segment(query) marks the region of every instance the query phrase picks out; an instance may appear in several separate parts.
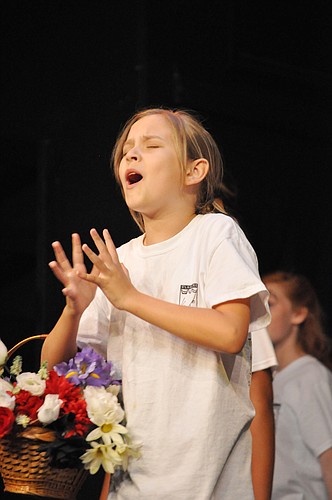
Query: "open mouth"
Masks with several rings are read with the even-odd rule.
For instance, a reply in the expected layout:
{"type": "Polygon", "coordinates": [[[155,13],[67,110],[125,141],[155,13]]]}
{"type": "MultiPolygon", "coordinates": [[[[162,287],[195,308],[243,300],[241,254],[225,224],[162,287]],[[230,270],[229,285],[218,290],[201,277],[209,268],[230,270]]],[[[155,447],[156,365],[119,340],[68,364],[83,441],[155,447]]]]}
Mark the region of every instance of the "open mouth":
{"type": "Polygon", "coordinates": [[[138,183],[143,178],[142,175],[137,172],[129,172],[126,177],[127,182],[130,186],[131,185],[138,183]]]}

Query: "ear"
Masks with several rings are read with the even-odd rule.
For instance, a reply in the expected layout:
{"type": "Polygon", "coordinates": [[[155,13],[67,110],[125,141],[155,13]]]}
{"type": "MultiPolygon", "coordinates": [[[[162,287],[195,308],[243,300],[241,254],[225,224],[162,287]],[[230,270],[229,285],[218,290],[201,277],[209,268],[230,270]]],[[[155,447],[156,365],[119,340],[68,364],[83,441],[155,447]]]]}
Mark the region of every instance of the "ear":
{"type": "Polygon", "coordinates": [[[306,319],[309,313],[308,308],[304,307],[301,307],[293,311],[292,318],[292,323],[296,325],[298,325],[304,322],[306,319]]]}
{"type": "Polygon", "coordinates": [[[201,158],[196,160],[190,161],[187,166],[185,177],[185,185],[189,186],[199,184],[206,176],[209,170],[209,162],[205,158],[201,158]]]}

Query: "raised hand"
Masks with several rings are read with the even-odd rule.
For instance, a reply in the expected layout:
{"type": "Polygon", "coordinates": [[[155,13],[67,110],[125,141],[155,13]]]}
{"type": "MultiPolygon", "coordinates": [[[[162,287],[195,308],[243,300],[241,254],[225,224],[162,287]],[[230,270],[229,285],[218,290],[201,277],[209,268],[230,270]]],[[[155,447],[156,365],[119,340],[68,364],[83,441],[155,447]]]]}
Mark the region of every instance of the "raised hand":
{"type": "MultiPolygon", "coordinates": [[[[67,306],[76,314],[81,314],[91,302],[94,297],[96,289],[96,285],[92,281],[82,280],[78,273],[86,273],[86,269],[79,235],[75,232],[72,236],[72,265],[69,261],[59,241],[57,241],[52,244],[56,260],[49,263],[49,265],[55,275],[64,286],[62,292],[66,298],[67,306]]],[[[91,272],[92,277],[98,273],[98,269],[94,267],[91,272]]]]}
{"type": "Polygon", "coordinates": [[[82,248],[84,252],[94,265],[93,269],[99,270],[88,274],[82,270],[78,270],[78,276],[89,283],[100,287],[110,302],[118,309],[126,309],[126,305],[131,297],[135,294],[136,290],[131,283],[128,272],[124,265],[120,263],[116,249],[108,230],[103,231],[104,241],[95,229],[91,229],[90,234],[99,252],[99,255],[92,251],[88,245],[84,244],[82,248]]]}

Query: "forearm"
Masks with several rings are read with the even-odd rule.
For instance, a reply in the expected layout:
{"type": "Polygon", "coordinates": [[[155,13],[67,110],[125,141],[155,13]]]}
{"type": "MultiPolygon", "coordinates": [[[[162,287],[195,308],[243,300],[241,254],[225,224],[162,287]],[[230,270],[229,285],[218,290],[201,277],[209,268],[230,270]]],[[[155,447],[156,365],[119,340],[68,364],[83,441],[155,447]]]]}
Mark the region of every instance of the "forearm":
{"type": "Polygon", "coordinates": [[[208,348],[221,352],[236,353],[241,351],[247,336],[249,320],[249,299],[239,301],[235,301],[220,305],[216,309],[202,308],[194,308],[187,306],[178,305],[154,298],[136,291],[127,305],[125,309],[136,316],[183,339],[208,348]]]}
{"type": "Polygon", "coordinates": [[[66,361],[75,355],[77,351],[76,338],[81,315],[75,314],[70,311],[68,307],[65,307],[62,314],[53,329],[44,341],[41,354],[41,361],[48,361],[48,367],[51,368],[56,364],[63,361],[66,361]]]}
{"type": "Polygon", "coordinates": [[[252,478],[255,497],[255,500],[269,500],[271,496],[273,476],[274,459],[273,423],[270,415],[266,414],[266,419],[262,418],[255,418],[251,426],[251,430],[253,438],[252,453],[252,478]]]}
{"type": "Polygon", "coordinates": [[[274,433],[273,398],[271,376],[270,369],[254,372],[250,391],[250,395],[255,408],[256,414],[251,424],[252,442],[252,477],[255,500],[270,500],[271,496],[273,476],[275,440],[274,433]]]}
{"type": "Polygon", "coordinates": [[[319,458],[320,464],[322,471],[324,481],[328,495],[328,499],[332,500],[332,448],[329,448],[329,449],[322,453],[319,458]]]}

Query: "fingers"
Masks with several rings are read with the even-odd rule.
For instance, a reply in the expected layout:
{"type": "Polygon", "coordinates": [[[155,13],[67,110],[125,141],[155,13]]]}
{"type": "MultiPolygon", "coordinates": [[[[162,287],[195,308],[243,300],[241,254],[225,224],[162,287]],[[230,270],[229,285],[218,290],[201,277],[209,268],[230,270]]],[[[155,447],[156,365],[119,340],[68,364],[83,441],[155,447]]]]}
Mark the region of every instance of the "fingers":
{"type": "Polygon", "coordinates": [[[79,271],[76,271],[77,276],[81,279],[92,283],[98,286],[101,284],[101,281],[99,273],[97,275],[95,274],[90,273],[90,274],[79,271]]]}
{"type": "Polygon", "coordinates": [[[93,276],[98,276],[99,274],[99,270],[94,264],[93,266],[90,273],[93,276]]]}
{"type": "Polygon", "coordinates": [[[103,230],[103,235],[105,240],[106,246],[112,258],[113,262],[118,263],[119,263],[118,255],[115,246],[108,230],[106,229],[103,230]]]}
{"type": "MultiPolygon", "coordinates": [[[[95,252],[93,252],[87,244],[83,244],[82,249],[83,251],[94,265],[94,274],[90,273],[94,276],[97,276],[98,272],[102,272],[106,273],[109,269],[109,268],[103,261],[99,256],[97,256],[95,252]]],[[[82,274],[86,274],[84,273],[79,273],[79,277],[82,274]]]]}
{"type": "Polygon", "coordinates": [[[119,261],[116,249],[108,230],[104,229],[103,234],[105,241],[100,237],[97,231],[93,228],[90,232],[92,238],[99,252],[99,256],[86,244],[81,245],[84,253],[89,259],[94,264],[90,274],[78,272],[78,276],[85,280],[90,281],[98,285],[100,281],[100,274],[106,274],[111,270],[113,265],[119,265],[119,261]]]}
{"type": "Polygon", "coordinates": [[[105,241],[100,237],[96,229],[92,228],[90,232],[92,238],[99,252],[99,255],[92,251],[90,247],[85,244],[82,246],[80,237],[78,233],[72,233],[72,258],[73,264],[70,263],[59,241],[52,242],[52,245],[56,260],[49,263],[49,266],[57,278],[64,284],[68,281],[68,276],[72,273],[74,269],[79,270],[78,276],[82,277],[91,276],[91,280],[102,272],[105,272],[114,265],[120,264],[115,246],[108,230],[104,229],[103,234],[105,241]],[[84,254],[88,257],[93,264],[92,270],[88,276],[85,272],[84,254]]]}
{"type": "Polygon", "coordinates": [[[65,282],[65,275],[56,261],[53,261],[49,263],[50,270],[51,269],[58,280],[64,284],[65,282]]]}
{"type": "Polygon", "coordinates": [[[73,232],[72,237],[72,259],[73,265],[74,267],[79,264],[80,265],[84,265],[84,257],[82,251],[81,242],[79,234],[73,232]]]}
{"type": "Polygon", "coordinates": [[[56,261],[61,268],[64,272],[71,271],[72,267],[60,243],[60,242],[57,241],[52,243],[52,247],[55,255],[56,261]]]}
{"type": "Polygon", "coordinates": [[[119,263],[117,253],[113,242],[108,231],[106,230],[103,231],[103,235],[105,239],[105,243],[99,235],[97,231],[93,228],[90,232],[92,238],[98,250],[100,255],[106,263],[119,263]]]}
{"type": "MultiPolygon", "coordinates": [[[[55,254],[56,260],[60,267],[66,272],[71,270],[72,266],[65,253],[60,242],[57,241],[52,243],[52,246],[55,254]]],[[[80,237],[77,233],[72,233],[72,255],[73,267],[78,264],[84,264],[84,259],[81,246],[81,242],[80,237]]]]}
{"type": "MultiPolygon", "coordinates": [[[[96,230],[97,229],[91,229],[90,232],[90,234],[98,250],[100,255],[102,256],[104,260],[105,260],[108,258],[109,261],[109,257],[106,246],[104,242],[96,230]]],[[[89,254],[88,257],[90,258],[89,254]]],[[[86,246],[89,248],[87,245],[86,246]]]]}
{"type": "Polygon", "coordinates": [[[82,247],[83,251],[87,256],[93,263],[93,267],[90,274],[87,273],[80,270],[76,270],[76,275],[83,280],[88,281],[97,285],[100,285],[101,280],[100,275],[101,272],[107,272],[109,269],[103,262],[85,243],[82,247]]]}
{"type": "Polygon", "coordinates": [[[105,263],[110,266],[113,264],[119,265],[119,260],[115,245],[114,244],[108,230],[104,229],[103,234],[105,241],[100,237],[97,231],[93,227],[90,231],[91,236],[98,250],[99,250],[99,254],[105,263]]]}

